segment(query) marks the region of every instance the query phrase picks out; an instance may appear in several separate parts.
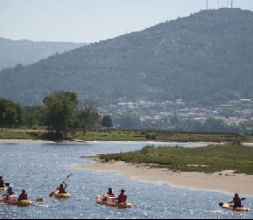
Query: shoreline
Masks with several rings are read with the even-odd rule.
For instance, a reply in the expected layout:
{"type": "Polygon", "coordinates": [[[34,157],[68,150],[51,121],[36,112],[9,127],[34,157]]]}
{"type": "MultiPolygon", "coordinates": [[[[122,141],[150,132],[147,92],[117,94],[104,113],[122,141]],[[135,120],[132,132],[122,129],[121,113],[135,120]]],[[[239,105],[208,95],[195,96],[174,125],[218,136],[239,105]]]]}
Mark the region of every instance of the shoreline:
{"type": "Polygon", "coordinates": [[[178,188],[184,188],[194,190],[208,191],[215,192],[219,192],[227,194],[233,196],[235,192],[242,196],[253,196],[253,175],[238,174],[234,174],[232,170],[225,170],[221,172],[217,172],[210,174],[199,172],[175,172],[162,168],[151,168],[143,164],[131,164],[121,161],[111,161],[107,163],[103,162],[96,156],[92,156],[86,157],[84,156],[80,158],[91,160],[91,162],[84,164],[75,164],[71,165],[71,168],[82,170],[93,170],[99,172],[113,172],[118,174],[129,178],[134,180],[141,181],[149,182],[160,185],[163,184],[178,188]]]}
{"type": "Polygon", "coordinates": [[[22,139],[0,139],[0,144],[82,144],[86,143],[85,141],[81,140],[73,139],[75,140],[66,140],[60,141],[46,140],[42,140],[22,139]]]}
{"type": "MultiPolygon", "coordinates": [[[[149,141],[151,140],[143,141],[139,141],[133,140],[129,141],[119,140],[86,140],[88,141],[77,139],[70,140],[56,141],[52,140],[34,139],[17,139],[13,138],[15,139],[0,139],[0,144],[21,144],[26,143],[31,144],[29,143],[40,144],[75,144],[94,143],[101,143],[106,142],[119,143],[123,142],[127,143],[132,142],[146,142],[148,146],[149,145],[156,144],[165,145],[169,143],[170,144],[192,144],[197,143],[201,146],[216,145],[222,145],[226,143],[224,142],[212,142],[206,141],[208,142],[203,141],[191,142],[169,141],[149,141]]],[[[252,144],[253,146],[253,143],[249,143],[247,144],[252,144]]]]}

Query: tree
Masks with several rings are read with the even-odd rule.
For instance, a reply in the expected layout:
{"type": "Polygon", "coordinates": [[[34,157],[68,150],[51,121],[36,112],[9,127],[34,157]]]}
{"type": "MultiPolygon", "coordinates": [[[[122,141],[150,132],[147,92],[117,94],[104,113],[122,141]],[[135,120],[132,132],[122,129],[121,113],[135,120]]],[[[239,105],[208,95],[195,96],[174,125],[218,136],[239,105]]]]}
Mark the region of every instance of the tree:
{"type": "Polygon", "coordinates": [[[101,121],[101,119],[97,111],[94,107],[90,105],[86,105],[83,109],[79,111],[77,118],[78,122],[78,127],[84,130],[85,131],[90,130],[94,130],[100,127],[101,121]]]}
{"type": "Polygon", "coordinates": [[[45,97],[43,101],[45,105],[46,109],[46,125],[47,123],[49,133],[51,133],[55,134],[54,137],[59,138],[66,137],[68,132],[74,132],[76,128],[76,115],[77,105],[78,103],[76,94],[73,92],[69,92],[59,91],[61,92],[56,92],[54,95],[45,97]]]}
{"type": "Polygon", "coordinates": [[[3,126],[7,126],[20,125],[23,123],[24,115],[24,111],[22,107],[18,104],[6,99],[2,98],[0,100],[0,125],[3,126]]]}
{"type": "Polygon", "coordinates": [[[105,115],[102,120],[102,126],[105,127],[113,127],[112,119],[110,115],[105,115]]]}
{"type": "Polygon", "coordinates": [[[214,118],[212,117],[208,118],[204,123],[203,126],[203,130],[209,132],[222,132],[229,131],[229,126],[227,126],[223,120],[214,118]]]}
{"type": "Polygon", "coordinates": [[[25,125],[30,128],[35,128],[37,127],[46,125],[45,120],[46,122],[45,115],[45,107],[39,106],[25,106],[24,108],[25,110],[25,114],[24,112],[25,118],[25,125]]]}

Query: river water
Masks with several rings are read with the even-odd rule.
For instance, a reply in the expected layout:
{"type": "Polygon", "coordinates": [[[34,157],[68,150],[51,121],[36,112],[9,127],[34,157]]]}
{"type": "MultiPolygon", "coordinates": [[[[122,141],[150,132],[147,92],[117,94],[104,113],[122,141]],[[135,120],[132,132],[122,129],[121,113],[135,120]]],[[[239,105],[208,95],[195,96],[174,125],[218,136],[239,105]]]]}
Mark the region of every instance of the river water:
{"type": "MultiPolygon", "coordinates": [[[[206,219],[215,218],[215,219],[238,218],[244,219],[253,218],[253,197],[248,197],[244,202],[245,206],[250,207],[251,211],[244,213],[239,213],[223,210],[218,207],[218,203],[224,201],[230,201],[232,196],[221,193],[184,189],[138,181],[123,177],[111,172],[83,171],[71,169],[71,164],[88,163],[91,161],[81,159],[80,156],[89,156],[101,153],[124,152],[140,149],[148,144],[155,144],[150,142],[89,142],[84,144],[0,144],[0,175],[4,177],[5,182],[10,182],[13,187],[16,194],[20,193],[22,189],[26,189],[28,192],[29,199],[34,200],[38,197],[43,197],[44,201],[40,203],[33,202],[32,206],[21,208],[16,206],[4,205],[0,205],[0,219],[23,218],[21,219],[58,218],[64,219],[103,218],[129,218],[133,219],[144,218],[156,219],[161,218],[185,218],[198,219],[202,218],[206,219]],[[117,196],[121,188],[125,189],[128,196],[128,201],[134,204],[134,208],[128,209],[120,209],[96,205],[95,196],[105,192],[110,185],[117,196]],[[68,182],[69,185],[67,189],[71,194],[71,198],[64,200],[59,200],[48,197],[48,193],[54,190],[65,178],[69,173],[73,173],[68,182]]],[[[203,145],[203,143],[168,143],[167,145],[173,146],[194,147],[203,145]]],[[[162,143],[155,143],[156,145],[165,145],[162,143]]]]}

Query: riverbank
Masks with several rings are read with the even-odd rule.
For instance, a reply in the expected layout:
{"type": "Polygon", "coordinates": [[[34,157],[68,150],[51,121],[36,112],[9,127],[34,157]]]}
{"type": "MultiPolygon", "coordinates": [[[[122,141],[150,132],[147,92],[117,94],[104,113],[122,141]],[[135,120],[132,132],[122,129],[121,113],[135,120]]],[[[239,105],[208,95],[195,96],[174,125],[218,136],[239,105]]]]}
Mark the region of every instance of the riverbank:
{"type": "Polygon", "coordinates": [[[106,163],[97,157],[83,157],[83,158],[95,161],[95,162],[84,164],[78,164],[72,165],[72,168],[82,170],[93,170],[101,172],[115,172],[120,175],[126,176],[132,179],[140,181],[146,181],[151,182],[157,184],[165,184],[176,187],[180,187],[198,190],[221,192],[227,193],[232,195],[237,191],[240,195],[249,196],[253,196],[253,175],[238,174],[234,174],[232,170],[225,170],[221,172],[216,172],[209,174],[204,173],[200,172],[174,172],[167,169],[161,168],[153,168],[144,164],[132,164],[121,161],[110,161],[106,163]]]}
{"type": "Polygon", "coordinates": [[[0,139],[0,144],[84,144],[85,142],[81,140],[67,140],[59,141],[43,140],[38,140],[22,139],[0,139]]]}
{"type": "MultiPolygon", "coordinates": [[[[148,141],[153,141],[176,142],[230,142],[232,143],[253,142],[253,135],[228,134],[226,133],[199,133],[168,131],[134,130],[107,129],[106,129],[100,129],[102,130],[92,132],[90,131],[85,132],[79,131],[75,132],[75,134],[70,135],[68,139],[77,139],[85,141],[148,141]]],[[[46,130],[42,128],[38,129],[19,128],[0,128],[0,139],[18,139],[41,140],[47,140],[48,136],[46,130]]]]}

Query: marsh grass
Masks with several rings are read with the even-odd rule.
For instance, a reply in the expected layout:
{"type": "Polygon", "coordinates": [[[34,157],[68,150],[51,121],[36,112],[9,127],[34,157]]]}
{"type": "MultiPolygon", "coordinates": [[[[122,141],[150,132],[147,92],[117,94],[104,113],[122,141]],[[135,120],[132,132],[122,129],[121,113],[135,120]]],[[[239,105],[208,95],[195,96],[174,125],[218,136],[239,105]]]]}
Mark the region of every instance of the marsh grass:
{"type": "Polygon", "coordinates": [[[198,171],[207,173],[211,173],[226,170],[234,170],[235,173],[242,173],[249,174],[253,175],[253,147],[249,147],[243,146],[239,144],[228,144],[224,145],[212,145],[205,147],[192,148],[172,147],[161,146],[156,148],[152,146],[146,146],[141,150],[132,152],[113,154],[104,155],[100,155],[100,159],[102,159],[106,162],[112,160],[123,161],[131,163],[143,163],[153,167],[168,168],[169,170],[180,171],[198,171]]]}

